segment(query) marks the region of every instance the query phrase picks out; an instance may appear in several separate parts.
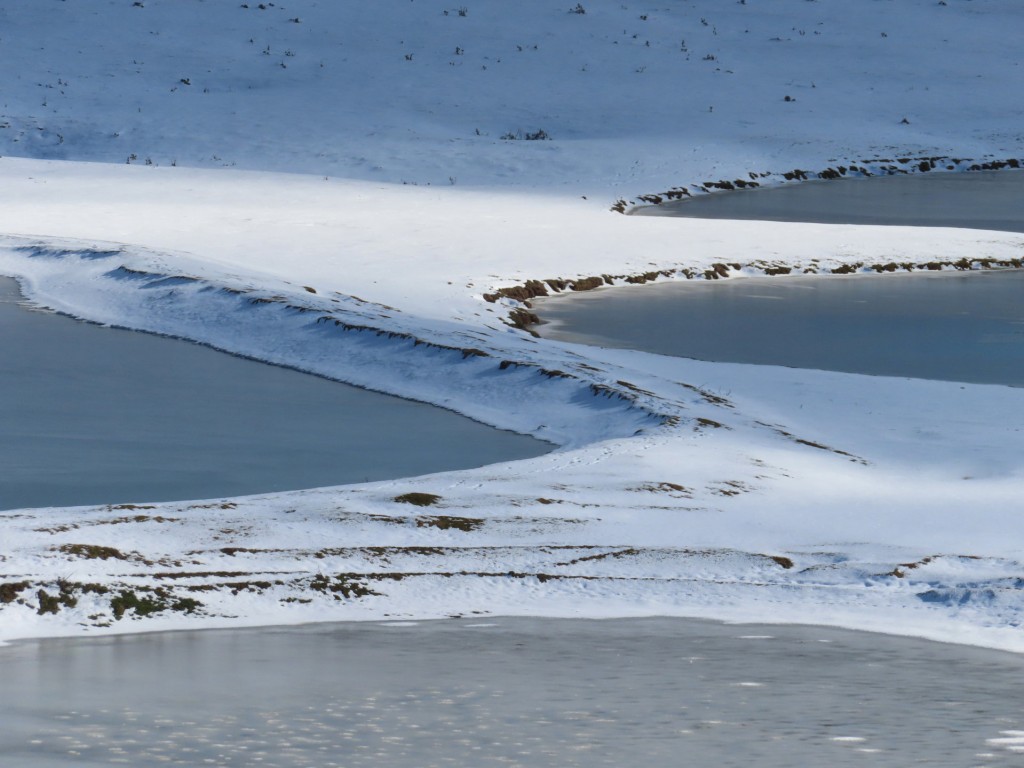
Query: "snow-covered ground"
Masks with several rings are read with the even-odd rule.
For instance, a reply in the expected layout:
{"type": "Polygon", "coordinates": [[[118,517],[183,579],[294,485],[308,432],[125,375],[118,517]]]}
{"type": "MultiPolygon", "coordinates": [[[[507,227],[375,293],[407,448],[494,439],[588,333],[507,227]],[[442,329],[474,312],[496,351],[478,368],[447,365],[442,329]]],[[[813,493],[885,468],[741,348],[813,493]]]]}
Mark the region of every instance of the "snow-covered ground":
{"type": "Polygon", "coordinates": [[[716,264],[832,269],[847,264],[1006,261],[1024,257],[1022,235],[964,230],[709,221],[622,216],[608,210],[618,200],[709,181],[928,157],[1002,160],[1022,157],[1021,46],[1009,32],[1024,26],[1024,8],[1012,0],[585,3],[585,14],[552,2],[348,2],[225,3],[196,0],[80,0],[75,3],[0,3],[0,63],[6,73],[0,119],[0,272],[18,277],[33,302],[91,320],[175,335],[439,405],[554,442],[560,449],[539,459],[399,481],[216,501],[0,512],[0,638],[203,626],[483,613],[591,616],[659,614],[834,624],[1021,650],[1024,468],[1024,390],[689,361],[538,340],[506,323],[517,302],[483,296],[534,279],[701,272],[716,264]],[[439,496],[429,508],[394,501],[410,491],[439,496]]]}

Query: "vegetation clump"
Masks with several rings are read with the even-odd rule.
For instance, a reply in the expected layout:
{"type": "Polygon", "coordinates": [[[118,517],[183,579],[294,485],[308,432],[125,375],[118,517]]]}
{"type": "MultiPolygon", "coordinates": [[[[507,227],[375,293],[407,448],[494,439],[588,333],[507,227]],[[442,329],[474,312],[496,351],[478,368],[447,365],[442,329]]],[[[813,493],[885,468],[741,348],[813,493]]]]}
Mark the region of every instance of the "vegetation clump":
{"type": "Polygon", "coordinates": [[[51,595],[42,589],[38,590],[37,595],[38,607],[37,611],[38,615],[51,614],[57,614],[62,606],[70,608],[77,606],[77,600],[70,590],[66,590],[64,585],[62,584],[58,595],[51,595]]]}
{"type": "Polygon", "coordinates": [[[523,285],[503,288],[498,289],[494,294],[484,294],[483,298],[490,303],[495,303],[500,297],[509,298],[517,301],[526,302],[533,298],[545,296],[549,295],[545,283],[539,280],[527,280],[523,285]]]}
{"type": "Polygon", "coordinates": [[[691,489],[679,484],[670,482],[658,482],[654,483],[648,483],[633,490],[665,493],[670,494],[681,494],[688,496],[692,493],[691,489]]]}
{"type": "Polygon", "coordinates": [[[85,544],[64,544],[57,549],[62,553],[87,559],[99,559],[106,560],[110,559],[127,560],[131,558],[115,548],[105,546],[85,544]]]}
{"type": "Polygon", "coordinates": [[[432,527],[444,530],[454,529],[469,532],[481,527],[484,523],[484,519],[475,518],[448,516],[431,516],[417,519],[416,525],[421,528],[428,527],[432,527]]]}
{"type": "Polygon", "coordinates": [[[550,136],[543,128],[536,131],[530,132],[531,131],[523,132],[524,131],[509,132],[501,136],[501,140],[518,140],[535,141],[550,140],[550,136]]]}
{"type": "Polygon", "coordinates": [[[394,497],[393,501],[397,503],[404,503],[422,507],[431,506],[440,501],[442,497],[435,494],[420,492],[411,492],[394,497]]]}
{"type": "Polygon", "coordinates": [[[574,281],[571,286],[572,291],[586,291],[595,289],[606,284],[604,277],[593,276],[574,281]]]}
{"type": "Polygon", "coordinates": [[[723,428],[729,429],[725,425],[717,421],[703,417],[697,417],[696,421],[699,426],[694,428],[699,430],[699,427],[716,428],[714,429],[723,428]]]}
{"type": "Polygon", "coordinates": [[[527,331],[532,335],[536,337],[538,334],[530,329],[529,326],[539,324],[540,320],[539,316],[535,313],[522,309],[513,309],[509,314],[509,324],[516,328],[527,331]]]}
{"type": "Polygon", "coordinates": [[[831,270],[832,274],[850,274],[855,273],[864,265],[860,263],[855,264],[844,264],[836,267],[831,270]]]}
{"type": "Polygon", "coordinates": [[[325,574],[319,574],[310,581],[310,588],[325,594],[332,593],[336,600],[358,598],[378,594],[362,583],[347,575],[341,574],[335,576],[333,580],[325,574]]]}
{"type": "Polygon", "coordinates": [[[29,582],[25,581],[19,582],[10,582],[0,583],[0,603],[7,604],[14,602],[18,597],[21,592],[29,587],[29,582]]]}
{"type": "Polygon", "coordinates": [[[129,611],[133,611],[137,617],[142,617],[168,610],[192,614],[201,607],[203,603],[191,598],[182,598],[176,599],[166,590],[159,588],[140,598],[133,590],[122,590],[111,601],[111,609],[115,618],[120,620],[129,611]]]}

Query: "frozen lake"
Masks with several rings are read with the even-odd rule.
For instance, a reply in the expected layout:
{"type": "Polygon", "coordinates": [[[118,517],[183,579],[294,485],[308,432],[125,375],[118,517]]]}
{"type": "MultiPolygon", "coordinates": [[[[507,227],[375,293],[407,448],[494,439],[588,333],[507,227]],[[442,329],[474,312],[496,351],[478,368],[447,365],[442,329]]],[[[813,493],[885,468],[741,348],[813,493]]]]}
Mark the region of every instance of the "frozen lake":
{"type": "Polygon", "coordinates": [[[546,323],[534,328],[543,337],[594,345],[628,348],[711,361],[778,365],[879,375],[1024,386],[1024,270],[871,275],[754,277],[715,281],[689,281],[614,288],[537,300],[534,309],[546,323]]]}
{"type": "Polygon", "coordinates": [[[435,766],[723,766],[773,768],[808,766],[864,767],[1024,765],[1024,657],[1014,654],[825,628],[741,625],[663,618],[597,621],[494,618],[401,624],[348,624],[24,642],[1,648],[0,749],[4,764],[26,768],[169,765],[429,768],[435,766]]]}
{"type": "MultiPolygon", "coordinates": [[[[1024,386],[1024,270],[990,272],[957,272],[840,276],[791,275],[718,281],[684,281],[572,294],[536,301],[535,310],[544,323],[535,329],[543,337],[595,345],[628,348],[711,361],[778,365],[880,375],[1024,386]]],[[[776,187],[714,194],[638,209],[640,215],[830,223],[962,227],[1024,232],[1024,171],[937,173],[798,183],[776,187]]]]}
{"type": "Polygon", "coordinates": [[[712,194],[636,209],[635,215],[828,223],[958,227],[1019,232],[1024,231],[1024,171],[1005,170],[956,173],[933,172],[921,174],[793,183],[775,187],[712,194]]]}
{"type": "Polygon", "coordinates": [[[411,476],[540,455],[551,447],[531,438],[494,429],[442,409],[370,392],[302,373],[235,357],[195,344],[154,335],[106,328],[19,306],[20,294],[14,280],[0,278],[0,493],[0,509],[219,497],[411,476]]]}

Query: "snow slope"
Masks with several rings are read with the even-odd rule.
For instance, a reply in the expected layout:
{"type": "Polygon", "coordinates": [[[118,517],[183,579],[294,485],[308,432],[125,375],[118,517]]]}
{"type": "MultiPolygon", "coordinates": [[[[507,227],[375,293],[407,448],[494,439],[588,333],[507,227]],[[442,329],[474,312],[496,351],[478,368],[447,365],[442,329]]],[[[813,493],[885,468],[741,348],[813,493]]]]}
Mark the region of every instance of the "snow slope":
{"type": "Polygon", "coordinates": [[[0,62],[7,73],[0,122],[0,272],[17,276],[32,301],[83,318],[179,336],[457,410],[480,420],[552,440],[560,450],[534,460],[400,481],[206,502],[1,512],[0,637],[479,612],[601,616],[651,614],[828,623],[1020,650],[1022,547],[1017,524],[1024,488],[1024,390],[698,362],[540,341],[506,324],[515,301],[482,297],[526,280],[707,270],[714,264],[787,265],[824,271],[846,264],[1019,261],[1024,237],[1010,233],[626,217],[608,211],[614,201],[680,185],[895,157],[1021,158],[1021,46],[987,44],[1024,23],[1024,9],[1009,0],[760,2],[588,3],[583,15],[551,2],[305,2],[232,4],[197,0],[0,3],[0,62]],[[432,508],[394,501],[411,490],[440,496],[432,508]]]}

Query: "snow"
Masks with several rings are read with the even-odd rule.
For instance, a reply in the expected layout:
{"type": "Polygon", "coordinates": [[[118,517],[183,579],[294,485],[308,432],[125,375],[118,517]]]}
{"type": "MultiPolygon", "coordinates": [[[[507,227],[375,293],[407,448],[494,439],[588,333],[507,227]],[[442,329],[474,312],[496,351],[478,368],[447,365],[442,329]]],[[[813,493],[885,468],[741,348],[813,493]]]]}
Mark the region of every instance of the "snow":
{"type": "Polygon", "coordinates": [[[613,202],[683,185],[895,157],[1021,158],[1020,49],[987,44],[1024,23],[1024,9],[1011,0],[845,3],[834,0],[758,3],[588,4],[584,15],[541,0],[450,6],[437,2],[234,4],[182,0],[82,1],[0,7],[0,63],[9,74],[0,119],[0,271],[17,277],[32,302],[89,320],[173,335],[460,411],[480,421],[550,440],[559,450],[527,461],[389,482],[204,502],[0,512],[4,544],[0,583],[30,584],[0,606],[0,638],[195,627],[480,614],[588,616],[685,615],[733,620],[822,623],[1023,651],[1019,515],[1024,489],[1024,389],[696,362],[538,340],[506,324],[512,301],[486,302],[483,295],[527,280],[706,269],[717,263],[774,263],[823,270],[849,263],[1019,260],[1024,236],[982,231],[629,217],[608,211],[613,202]],[[157,595],[166,607],[145,617],[111,614],[111,594],[157,595]],[[104,560],[73,554],[73,543],[113,547],[124,557],[104,560]],[[41,615],[37,591],[64,594],[78,602],[41,615]],[[424,509],[393,501],[407,491],[436,493],[440,504],[424,509]],[[542,129],[551,140],[501,139],[542,129]],[[194,612],[169,607],[186,597],[202,603],[194,612]]]}

